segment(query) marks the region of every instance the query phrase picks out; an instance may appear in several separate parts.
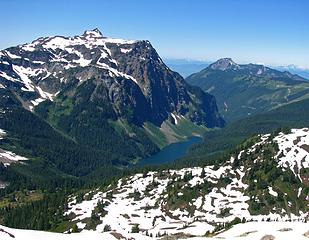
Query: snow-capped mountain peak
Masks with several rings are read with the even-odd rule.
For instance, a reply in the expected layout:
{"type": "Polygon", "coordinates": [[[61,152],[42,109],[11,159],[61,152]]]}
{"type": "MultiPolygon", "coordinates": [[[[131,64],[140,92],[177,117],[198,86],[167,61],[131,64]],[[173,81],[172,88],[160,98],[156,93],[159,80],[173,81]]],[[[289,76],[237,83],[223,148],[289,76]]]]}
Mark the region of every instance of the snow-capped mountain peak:
{"type": "MultiPolygon", "coordinates": [[[[70,84],[81,84],[89,80],[96,81],[96,84],[102,84],[107,89],[108,95],[107,99],[114,103],[123,104],[127,95],[131,96],[130,101],[136,110],[137,121],[152,120],[160,125],[173,112],[182,115],[189,113],[188,108],[194,105],[187,104],[191,101],[183,79],[176,73],[171,71],[164,63],[149,41],[143,40],[128,40],[105,37],[98,29],[86,30],[82,35],[71,37],[57,36],[40,38],[32,42],[0,51],[0,84],[5,88],[13,88],[21,98],[24,106],[31,110],[44,100],[51,100],[70,84]],[[130,91],[119,95],[119,91],[130,91]],[[183,104],[187,106],[184,111],[183,104]],[[154,115],[149,117],[149,112],[154,115]],[[139,99],[133,101],[135,97],[139,99]],[[24,94],[25,90],[29,93],[24,94]],[[148,114],[141,114],[147,112],[148,114]]],[[[206,121],[205,115],[201,118],[192,115],[196,122],[206,121]]],[[[219,126],[224,124],[221,118],[219,126]]],[[[209,128],[213,126],[212,122],[208,124],[209,128]]],[[[119,112],[119,106],[115,110],[119,112]]],[[[213,115],[215,119],[219,115],[213,115]]]]}

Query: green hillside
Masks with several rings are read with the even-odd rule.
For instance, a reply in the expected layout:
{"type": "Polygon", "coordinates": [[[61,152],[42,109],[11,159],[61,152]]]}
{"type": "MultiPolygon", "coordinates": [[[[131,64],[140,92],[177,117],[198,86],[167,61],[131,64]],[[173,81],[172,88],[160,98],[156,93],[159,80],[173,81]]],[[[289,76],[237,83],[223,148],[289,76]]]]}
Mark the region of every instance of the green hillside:
{"type": "Polygon", "coordinates": [[[309,126],[309,99],[299,101],[276,109],[263,114],[248,117],[230,124],[225,128],[206,132],[204,135],[204,140],[203,142],[192,147],[188,155],[182,160],[185,165],[193,165],[204,164],[211,160],[218,160],[220,155],[226,151],[234,147],[248,137],[256,134],[272,132],[280,128],[300,128],[309,126]]]}

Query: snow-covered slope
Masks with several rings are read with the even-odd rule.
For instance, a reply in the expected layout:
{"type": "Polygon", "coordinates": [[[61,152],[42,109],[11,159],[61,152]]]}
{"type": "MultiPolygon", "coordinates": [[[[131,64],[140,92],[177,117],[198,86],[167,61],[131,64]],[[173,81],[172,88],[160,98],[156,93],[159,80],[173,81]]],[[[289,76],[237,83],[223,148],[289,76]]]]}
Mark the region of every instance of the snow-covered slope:
{"type": "Polygon", "coordinates": [[[145,235],[159,236],[166,234],[180,234],[190,236],[202,236],[207,232],[216,232],[240,221],[277,221],[281,222],[290,221],[303,222],[308,220],[309,201],[308,190],[308,172],[309,154],[308,150],[309,138],[309,131],[307,127],[303,129],[292,129],[291,133],[280,133],[276,135],[267,134],[250,139],[232,154],[229,160],[217,167],[211,166],[154,172],[143,173],[120,179],[116,185],[102,190],[98,189],[88,193],[84,196],[72,196],[69,203],[69,209],[66,213],[80,229],[91,229],[101,232],[107,224],[113,230],[124,235],[131,232],[133,226],[138,225],[141,233],[145,235]],[[93,219],[97,220],[93,228],[93,219]]]}
{"type": "MultiPolygon", "coordinates": [[[[309,228],[308,223],[292,222],[249,222],[235,225],[232,228],[213,237],[194,237],[188,239],[197,240],[213,240],[217,239],[236,240],[242,239],[251,240],[262,240],[260,239],[269,240],[275,239],[284,240],[289,240],[293,239],[298,240],[306,240],[309,236],[309,228]]],[[[100,240],[127,239],[146,240],[157,239],[154,237],[148,237],[138,233],[134,233],[124,236],[114,233],[102,233],[87,231],[80,233],[64,234],[30,230],[25,230],[8,228],[0,225],[0,239],[3,240],[85,240],[83,239],[100,240]]],[[[182,239],[180,236],[178,239],[182,239]]]]}
{"type": "MultiPolygon", "coordinates": [[[[245,223],[238,224],[234,226],[230,229],[210,239],[221,239],[238,240],[242,239],[251,240],[288,240],[292,239],[299,240],[304,240],[308,239],[309,235],[309,223],[289,222],[249,222],[245,223]]],[[[200,239],[200,240],[205,240],[209,238],[194,238],[195,240],[200,239]]]]}
{"type": "MultiPolygon", "coordinates": [[[[249,139],[241,144],[231,155],[228,160],[217,166],[210,166],[141,173],[119,179],[115,184],[83,194],[79,194],[70,196],[67,209],[64,214],[69,217],[71,222],[68,226],[78,229],[82,233],[63,234],[42,232],[38,231],[12,229],[0,226],[0,239],[32,240],[53,239],[126,239],[130,238],[141,239],[158,239],[165,235],[173,235],[179,239],[185,238],[204,239],[237,239],[241,238],[254,240],[267,239],[301,239],[308,239],[309,223],[308,225],[309,195],[308,173],[309,153],[308,149],[309,141],[309,128],[293,129],[290,132],[260,135],[249,139]]],[[[74,231],[70,227],[65,233],[74,231]]],[[[1,130],[2,138],[5,134],[1,130]]]]}
{"type": "Polygon", "coordinates": [[[3,240],[79,240],[90,239],[92,240],[109,239],[111,240],[118,239],[111,234],[107,233],[94,233],[94,232],[65,234],[57,233],[46,232],[40,231],[30,230],[14,229],[5,227],[0,225],[0,239],[3,240]]]}
{"type": "Polygon", "coordinates": [[[286,134],[281,133],[273,139],[278,143],[279,151],[277,156],[276,156],[279,160],[279,166],[284,168],[288,168],[292,170],[294,174],[298,176],[301,182],[302,180],[300,174],[303,169],[309,169],[309,133],[307,128],[303,129],[293,129],[291,133],[286,135],[286,134]]]}

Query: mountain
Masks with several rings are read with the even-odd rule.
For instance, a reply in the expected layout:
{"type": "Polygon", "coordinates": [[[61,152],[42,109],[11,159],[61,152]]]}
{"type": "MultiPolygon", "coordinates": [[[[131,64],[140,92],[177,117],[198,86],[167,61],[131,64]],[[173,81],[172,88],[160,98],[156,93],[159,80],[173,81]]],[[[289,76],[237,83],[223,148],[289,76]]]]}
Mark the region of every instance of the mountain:
{"type": "Polygon", "coordinates": [[[309,84],[307,80],[297,75],[292,74],[286,71],[282,72],[262,65],[250,64],[238,64],[229,58],[223,58],[205,68],[205,69],[186,78],[187,83],[201,87],[205,91],[214,95],[217,100],[219,110],[228,122],[231,122],[246,117],[246,116],[266,112],[277,107],[309,97],[309,84]]]}
{"type": "Polygon", "coordinates": [[[308,197],[309,189],[308,185],[309,151],[309,128],[301,128],[288,131],[253,136],[236,147],[230,154],[224,162],[218,165],[208,165],[204,167],[185,168],[176,170],[152,171],[136,174],[122,178],[110,185],[82,193],[74,194],[69,197],[67,208],[63,214],[69,219],[68,228],[75,224],[79,230],[112,231],[125,237],[129,232],[139,232],[145,235],[158,237],[167,234],[179,237],[212,235],[219,233],[237,223],[255,221],[259,223],[264,221],[271,222],[283,222],[287,221],[302,222],[309,220],[308,197]]]}
{"type": "MultiPolygon", "coordinates": [[[[188,131],[183,131],[189,127],[191,131],[189,134],[199,134],[209,128],[224,126],[224,121],[218,113],[215,98],[196,87],[189,86],[179,74],[170,70],[163,62],[149,41],[137,41],[117,39],[104,37],[98,29],[83,32],[80,36],[69,37],[57,36],[40,38],[30,43],[20,45],[0,51],[0,73],[1,109],[0,128],[7,134],[0,145],[4,152],[13,150],[12,154],[29,159],[40,159],[48,162],[63,173],[75,176],[83,176],[110,164],[122,167],[136,162],[139,158],[149,156],[171,142],[178,141],[187,137],[188,131]]],[[[32,164],[32,161],[24,161],[25,165],[32,164]]],[[[2,162],[9,162],[4,156],[2,162]]]]}
{"type": "Polygon", "coordinates": [[[60,98],[78,98],[78,102],[84,100],[92,102],[101,101],[113,107],[106,110],[112,117],[113,113],[118,118],[126,118],[138,125],[148,121],[160,126],[171,114],[182,115],[194,122],[212,127],[221,126],[222,122],[216,111],[215,100],[211,95],[201,93],[186,84],[180,75],[167,68],[149,41],[131,41],[104,37],[98,29],[90,31],[85,31],[82,36],[66,37],[57,36],[37,39],[30,44],[24,44],[1,51],[1,83],[3,87],[13,89],[25,106],[31,110],[36,105],[45,100],[51,101],[60,98]],[[201,95],[199,101],[192,100],[197,94],[201,95]],[[81,93],[86,88],[85,92],[81,93]]]}
{"type": "MultiPolygon", "coordinates": [[[[164,61],[168,67],[175,71],[179,73],[185,78],[195,73],[199,72],[210,65],[213,62],[199,60],[187,59],[175,59],[165,58],[164,61]]],[[[293,74],[296,74],[307,80],[309,79],[309,70],[303,67],[296,66],[297,65],[292,65],[281,66],[269,65],[268,67],[275,69],[282,72],[287,71],[293,74]]]]}

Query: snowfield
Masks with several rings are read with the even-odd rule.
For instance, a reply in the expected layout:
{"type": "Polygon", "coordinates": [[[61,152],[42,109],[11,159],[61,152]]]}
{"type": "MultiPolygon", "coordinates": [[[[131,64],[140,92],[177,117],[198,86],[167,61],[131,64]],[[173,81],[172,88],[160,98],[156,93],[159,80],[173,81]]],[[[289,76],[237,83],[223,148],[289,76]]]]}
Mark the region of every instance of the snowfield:
{"type": "MultiPolygon", "coordinates": [[[[213,237],[194,237],[188,239],[197,240],[213,240],[217,239],[236,240],[244,239],[249,240],[259,240],[263,239],[268,240],[272,239],[277,240],[307,240],[309,237],[309,223],[289,222],[247,222],[249,223],[238,224],[233,227],[232,228],[213,237]]],[[[84,239],[93,240],[100,240],[127,239],[146,240],[157,239],[138,234],[131,234],[124,236],[114,235],[111,233],[102,233],[87,231],[80,233],[64,234],[30,230],[25,230],[8,228],[0,225],[0,239],[3,240],[86,240],[84,239]]]]}
{"type": "MultiPolygon", "coordinates": [[[[249,223],[238,224],[231,228],[231,229],[224,232],[210,239],[222,239],[239,240],[243,239],[248,240],[272,240],[270,239],[279,240],[305,240],[309,238],[309,223],[281,222],[247,222],[249,223]]],[[[204,240],[209,238],[194,238],[192,239],[199,240],[197,239],[204,240]]]]}
{"type": "Polygon", "coordinates": [[[83,240],[87,239],[91,240],[95,240],[110,239],[110,240],[117,239],[112,235],[108,233],[99,233],[89,232],[83,233],[67,234],[55,233],[40,231],[30,230],[14,229],[5,227],[0,225],[0,239],[3,240],[83,240]]]}

